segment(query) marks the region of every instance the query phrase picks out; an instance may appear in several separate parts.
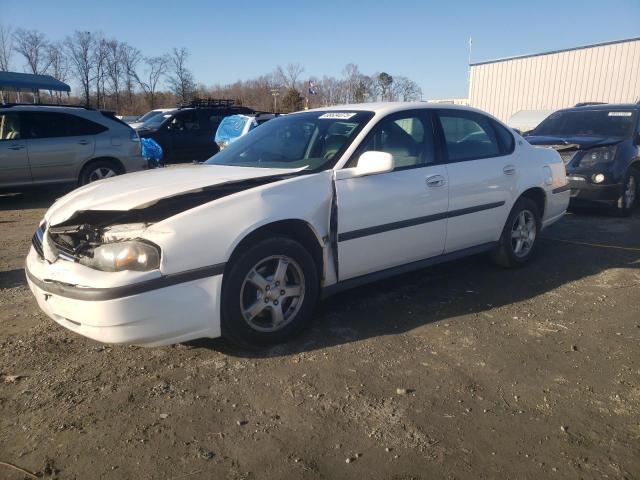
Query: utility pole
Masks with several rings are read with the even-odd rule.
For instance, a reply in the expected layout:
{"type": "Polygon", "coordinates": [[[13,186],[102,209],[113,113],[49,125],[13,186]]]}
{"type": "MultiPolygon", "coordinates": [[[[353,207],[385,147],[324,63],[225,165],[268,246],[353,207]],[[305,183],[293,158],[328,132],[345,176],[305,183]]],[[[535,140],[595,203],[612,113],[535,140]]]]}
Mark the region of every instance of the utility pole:
{"type": "Polygon", "coordinates": [[[271,88],[271,93],[274,99],[274,107],[273,113],[277,113],[277,96],[279,95],[279,91],[277,88],[273,88],[272,90],[271,88]]]}
{"type": "Polygon", "coordinates": [[[471,76],[471,62],[472,50],[473,42],[472,37],[469,37],[468,57],[468,83],[470,86],[471,76]]]}

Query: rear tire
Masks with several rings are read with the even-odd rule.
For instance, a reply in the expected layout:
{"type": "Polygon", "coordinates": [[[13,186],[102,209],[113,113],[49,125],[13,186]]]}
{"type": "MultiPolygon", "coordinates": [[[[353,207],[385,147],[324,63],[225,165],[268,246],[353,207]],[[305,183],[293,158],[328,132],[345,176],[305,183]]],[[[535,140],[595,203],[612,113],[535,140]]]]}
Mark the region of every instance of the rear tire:
{"type": "Polygon", "coordinates": [[[83,168],[79,177],[79,185],[82,186],[101,179],[113,177],[122,173],[120,168],[114,161],[106,160],[97,160],[89,163],[83,168]]]}
{"type": "Polygon", "coordinates": [[[639,188],[640,176],[636,171],[630,171],[625,177],[621,193],[619,198],[615,205],[618,216],[625,217],[630,215],[637,201],[639,188]]]}
{"type": "Polygon", "coordinates": [[[492,253],[492,258],[496,264],[504,268],[516,268],[525,265],[530,259],[534,253],[541,228],[541,219],[539,210],[535,202],[530,199],[525,197],[521,197],[516,202],[510,213],[504,228],[497,247],[492,253]]]}
{"type": "Polygon", "coordinates": [[[261,241],[250,247],[237,258],[225,274],[222,295],[222,315],[221,322],[222,336],[238,346],[255,349],[281,343],[299,333],[310,321],[318,297],[319,287],[317,268],[311,255],[302,245],[295,241],[284,237],[276,237],[261,241]]]}

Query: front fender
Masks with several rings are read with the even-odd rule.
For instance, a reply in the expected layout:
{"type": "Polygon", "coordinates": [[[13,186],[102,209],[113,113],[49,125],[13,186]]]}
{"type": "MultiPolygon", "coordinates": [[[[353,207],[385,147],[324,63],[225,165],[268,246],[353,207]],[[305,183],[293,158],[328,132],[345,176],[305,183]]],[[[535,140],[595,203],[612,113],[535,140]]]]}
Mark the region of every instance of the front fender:
{"type": "Polygon", "coordinates": [[[312,229],[320,241],[328,235],[330,208],[332,197],[332,171],[299,176],[245,190],[196,207],[154,224],[144,232],[143,237],[159,245],[162,251],[161,268],[163,275],[227,262],[236,246],[250,233],[263,226],[274,222],[293,219],[305,221],[312,229]]]}

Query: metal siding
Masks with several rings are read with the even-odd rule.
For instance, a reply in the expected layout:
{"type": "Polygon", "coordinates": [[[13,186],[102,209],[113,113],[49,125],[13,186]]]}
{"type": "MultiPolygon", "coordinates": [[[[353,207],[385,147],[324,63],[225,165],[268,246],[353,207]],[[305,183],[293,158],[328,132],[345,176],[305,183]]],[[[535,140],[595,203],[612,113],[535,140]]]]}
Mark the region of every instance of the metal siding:
{"type": "Polygon", "coordinates": [[[579,102],[598,101],[613,103],[634,102],[640,100],[640,40],[635,39],[630,41],[502,61],[471,66],[469,93],[470,105],[489,112],[504,121],[520,110],[560,109],[572,106],[579,102]]]}

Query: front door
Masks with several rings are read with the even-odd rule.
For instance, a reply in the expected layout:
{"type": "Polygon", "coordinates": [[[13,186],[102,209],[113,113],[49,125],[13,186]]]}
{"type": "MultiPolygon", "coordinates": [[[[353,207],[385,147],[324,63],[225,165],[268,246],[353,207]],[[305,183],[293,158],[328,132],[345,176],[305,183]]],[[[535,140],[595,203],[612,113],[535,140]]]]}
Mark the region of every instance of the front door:
{"type": "Polygon", "coordinates": [[[169,130],[171,138],[171,154],[168,160],[172,163],[187,163],[196,160],[205,160],[201,156],[201,145],[203,141],[208,141],[214,145],[213,137],[207,137],[206,133],[202,128],[197,111],[195,110],[186,110],[175,114],[175,116],[167,126],[169,130]]]}
{"type": "Polygon", "coordinates": [[[383,151],[393,155],[395,168],[392,172],[355,178],[340,178],[340,172],[336,172],[337,219],[338,229],[338,277],[340,281],[442,254],[445,244],[448,202],[448,177],[446,166],[436,163],[432,118],[429,112],[423,110],[392,115],[381,120],[368,135],[347,164],[346,168],[355,166],[360,155],[366,151],[383,151]]]}
{"type": "Polygon", "coordinates": [[[27,154],[26,143],[23,137],[21,123],[21,115],[17,112],[2,112],[0,115],[0,186],[6,186],[29,185],[32,181],[31,173],[27,154]]]}

